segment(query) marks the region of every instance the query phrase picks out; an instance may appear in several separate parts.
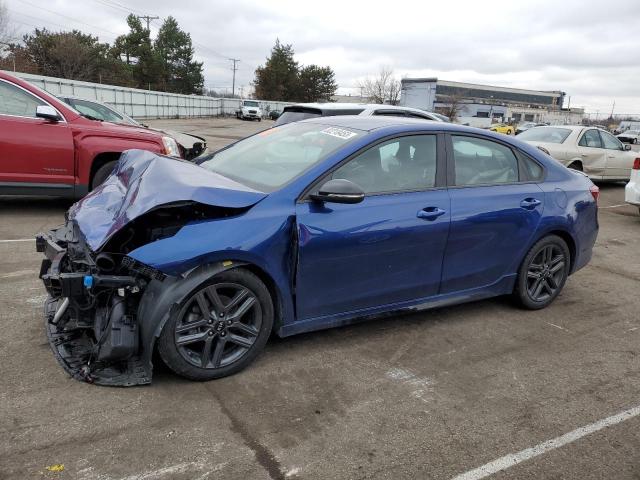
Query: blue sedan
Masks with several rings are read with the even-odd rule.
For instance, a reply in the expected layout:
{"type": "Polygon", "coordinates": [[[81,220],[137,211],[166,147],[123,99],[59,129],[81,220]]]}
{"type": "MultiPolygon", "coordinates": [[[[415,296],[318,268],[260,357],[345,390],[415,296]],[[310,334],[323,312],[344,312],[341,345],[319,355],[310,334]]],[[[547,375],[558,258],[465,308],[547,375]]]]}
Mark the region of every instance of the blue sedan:
{"type": "Polygon", "coordinates": [[[559,295],[569,275],[588,264],[598,231],[597,212],[598,188],[582,173],[569,170],[541,151],[514,138],[450,124],[389,117],[342,117],[311,119],[264,131],[203,158],[197,165],[141,151],[127,151],[107,181],[70,209],[66,225],[37,237],[37,249],[46,255],[40,274],[49,295],[45,308],[47,334],[57,360],[76,379],[106,385],[137,385],[151,382],[153,348],[175,373],[194,380],[208,380],[236,373],[255,359],[273,331],[281,337],[337,326],[393,312],[414,311],[510,294],[526,309],[546,308],[559,295]]]}

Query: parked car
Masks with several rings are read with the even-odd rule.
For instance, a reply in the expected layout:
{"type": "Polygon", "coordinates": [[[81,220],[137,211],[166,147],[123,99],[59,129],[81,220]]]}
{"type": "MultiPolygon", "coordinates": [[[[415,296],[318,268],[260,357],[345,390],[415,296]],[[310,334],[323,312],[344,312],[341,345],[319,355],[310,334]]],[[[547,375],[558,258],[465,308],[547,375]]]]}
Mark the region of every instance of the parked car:
{"type": "Polygon", "coordinates": [[[621,141],[621,142],[633,144],[637,144],[640,137],[640,130],[628,130],[626,131],[621,133],[615,136],[621,141]]]}
{"type": "Polygon", "coordinates": [[[549,125],[544,123],[530,122],[525,122],[520,124],[516,127],[515,134],[517,135],[531,128],[538,126],[542,126],[549,125]]]}
{"type": "Polygon", "coordinates": [[[236,118],[243,120],[252,120],[256,119],[261,122],[262,115],[262,111],[258,101],[248,100],[243,100],[240,109],[236,111],[236,118]]]}
{"type": "Polygon", "coordinates": [[[277,120],[281,114],[283,112],[276,110],[271,110],[268,115],[270,120],[277,120]]]}
{"type": "MultiPolygon", "coordinates": [[[[149,128],[147,125],[142,124],[125,114],[106,104],[94,100],[90,100],[72,96],[65,95],[58,98],[88,118],[125,125],[131,125],[136,127],[149,128]]],[[[206,152],[207,148],[206,140],[204,138],[171,130],[150,128],[151,130],[168,135],[175,139],[178,144],[182,157],[188,160],[191,160],[206,152]]]]}
{"type": "Polygon", "coordinates": [[[282,113],[274,125],[277,126],[301,120],[323,116],[340,116],[347,115],[404,117],[441,122],[445,121],[441,115],[414,108],[389,105],[369,104],[335,103],[302,103],[283,107],[282,113]]]}
{"type": "Polygon", "coordinates": [[[71,108],[56,98],[27,82],[0,71],[0,195],[49,195],[79,198],[98,185],[109,175],[123,151],[130,149],[142,149],[169,156],[180,157],[178,145],[172,137],[144,129],[93,120],[71,108]]]}
{"type": "Polygon", "coordinates": [[[631,169],[638,153],[629,151],[631,147],[623,144],[611,134],[603,130],[595,128],[582,126],[542,126],[532,128],[520,134],[517,138],[532,144],[551,156],[567,167],[585,172],[592,180],[629,180],[631,169]]]}
{"type": "Polygon", "coordinates": [[[502,123],[498,123],[493,125],[489,127],[489,130],[495,132],[504,134],[508,135],[512,135],[515,133],[515,129],[513,126],[506,124],[502,123]]]}
{"type": "Polygon", "coordinates": [[[630,180],[627,184],[625,188],[625,201],[630,204],[636,206],[640,209],[640,158],[636,158],[633,165],[632,171],[630,176],[630,180]]]}
{"type": "Polygon", "coordinates": [[[597,209],[598,188],[583,174],[568,170],[534,147],[509,137],[463,126],[395,117],[335,116],[293,123],[256,134],[213,154],[205,155],[197,164],[173,161],[148,152],[128,151],[106,182],[70,209],[66,225],[37,237],[36,248],[46,255],[40,275],[50,296],[46,303],[47,331],[52,349],[61,364],[74,378],[99,384],[126,385],[149,383],[152,375],[151,355],[156,345],[161,359],[175,372],[190,379],[209,380],[238,372],[256,358],[272,332],[285,336],[351,323],[358,319],[453,304],[511,293],[526,309],[547,307],[560,293],[568,276],[587,264],[598,232],[597,209]]]}

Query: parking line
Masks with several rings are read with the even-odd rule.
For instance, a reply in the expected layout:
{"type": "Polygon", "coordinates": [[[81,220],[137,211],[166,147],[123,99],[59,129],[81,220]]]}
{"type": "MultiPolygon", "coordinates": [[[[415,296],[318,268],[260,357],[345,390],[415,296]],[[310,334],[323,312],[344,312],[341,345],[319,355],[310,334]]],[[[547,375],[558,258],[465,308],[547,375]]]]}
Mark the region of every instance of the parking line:
{"type": "Polygon", "coordinates": [[[4,243],[23,242],[30,242],[35,241],[35,238],[25,238],[23,239],[14,239],[0,240],[0,243],[4,243]]]}
{"type": "Polygon", "coordinates": [[[600,209],[615,208],[626,206],[629,204],[624,203],[626,204],[620,204],[616,205],[606,206],[599,207],[600,209]]]}
{"type": "Polygon", "coordinates": [[[507,455],[477,468],[456,476],[453,480],[479,480],[533,458],[573,442],[585,436],[596,432],[605,428],[625,421],[640,415],[640,406],[636,406],[617,414],[579,428],[560,436],[519,452],[507,455]]]}

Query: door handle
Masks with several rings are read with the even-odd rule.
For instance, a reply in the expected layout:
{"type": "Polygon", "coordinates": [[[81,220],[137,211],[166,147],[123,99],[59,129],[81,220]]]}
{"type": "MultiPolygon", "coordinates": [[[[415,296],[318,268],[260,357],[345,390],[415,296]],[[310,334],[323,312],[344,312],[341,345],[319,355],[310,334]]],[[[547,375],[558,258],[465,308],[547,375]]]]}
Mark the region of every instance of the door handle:
{"type": "Polygon", "coordinates": [[[521,207],[525,209],[532,210],[543,202],[535,198],[527,198],[523,200],[522,200],[520,204],[521,207]]]}
{"type": "Polygon", "coordinates": [[[423,219],[432,221],[446,213],[446,211],[437,207],[427,207],[417,212],[417,217],[423,219]]]}

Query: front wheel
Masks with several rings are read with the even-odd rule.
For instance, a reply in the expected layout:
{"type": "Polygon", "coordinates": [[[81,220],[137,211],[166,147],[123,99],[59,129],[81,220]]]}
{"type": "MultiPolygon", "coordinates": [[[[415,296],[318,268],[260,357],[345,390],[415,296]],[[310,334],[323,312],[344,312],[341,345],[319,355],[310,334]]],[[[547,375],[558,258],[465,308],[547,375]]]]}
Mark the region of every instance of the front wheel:
{"type": "Polygon", "coordinates": [[[116,161],[112,161],[107,163],[98,169],[94,175],[91,184],[91,190],[96,188],[104,182],[114,169],[117,163],[116,161]]]}
{"type": "Polygon", "coordinates": [[[525,257],[519,269],[516,288],[514,294],[524,308],[535,310],[547,307],[559,295],[567,279],[570,265],[570,253],[566,242],[561,238],[555,235],[550,235],[540,240],[533,246],[525,257]]]}
{"type": "Polygon", "coordinates": [[[264,348],[273,326],[274,316],[272,300],[268,290],[262,281],[251,272],[241,269],[235,269],[220,273],[198,287],[187,296],[175,314],[166,323],[158,341],[158,350],[162,359],[168,367],[176,373],[189,379],[203,381],[227,376],[238,372],[250,364],[264,348]]]}

